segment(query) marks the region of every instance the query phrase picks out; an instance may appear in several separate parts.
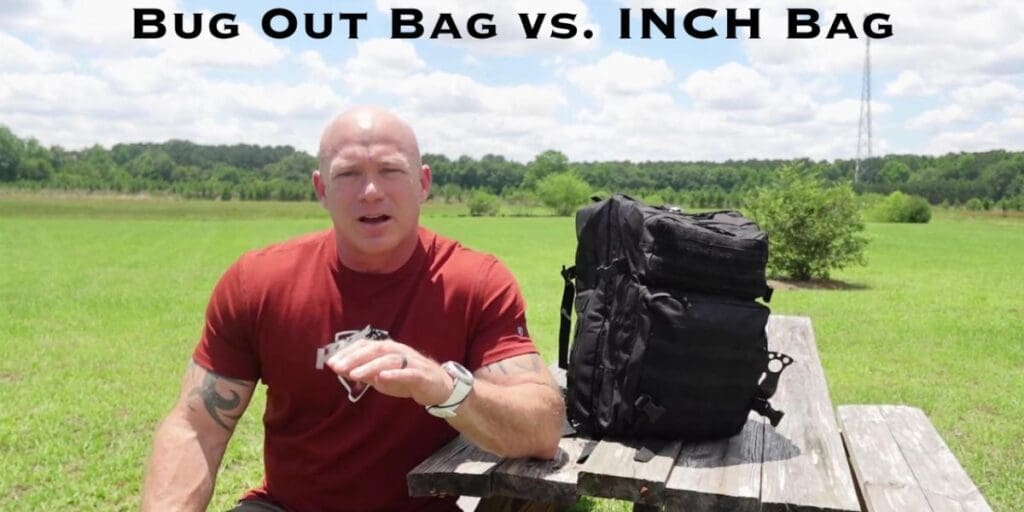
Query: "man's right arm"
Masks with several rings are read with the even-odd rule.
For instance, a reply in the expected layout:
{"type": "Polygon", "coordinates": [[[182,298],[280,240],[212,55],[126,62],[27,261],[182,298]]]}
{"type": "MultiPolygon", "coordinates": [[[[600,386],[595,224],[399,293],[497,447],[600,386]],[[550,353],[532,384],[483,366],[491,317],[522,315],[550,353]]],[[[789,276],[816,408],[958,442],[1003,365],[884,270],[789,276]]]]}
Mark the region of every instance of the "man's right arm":
{"type": "Polygon", "coordinates": [[[189,510],[205,511],[212,495],[217,472],[227,445],[237,422],[247,407],[255,387],[255,382],[226,378],[191,363],[184,379],[178,403],[157,430],[143,490],[142,511],[189,510]]]}

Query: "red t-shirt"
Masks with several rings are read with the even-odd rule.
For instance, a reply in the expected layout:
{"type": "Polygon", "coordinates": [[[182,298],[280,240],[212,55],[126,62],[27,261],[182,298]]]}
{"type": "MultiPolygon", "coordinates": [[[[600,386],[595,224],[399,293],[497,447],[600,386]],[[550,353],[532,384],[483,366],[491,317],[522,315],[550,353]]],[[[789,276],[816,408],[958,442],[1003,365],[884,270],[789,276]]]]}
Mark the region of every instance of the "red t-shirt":
{"type": "Polygon", "coordinates": [[[413,400],[388,397],[371,389],[354,402],[326,363],[324,347],[334,341],[336,333],[361,329],[368,325],[388,331],[393,339],[409,345],[437,361],[457,360],[471,370],[512,356],[538,352],[526,331],[524,300],[512,275],[498,260],[420,228],[419,243],[409,261],[392,274],[365,274],[341,266],[331,229],[244,254],[220,279],[209,302],[203,334],[193,356],[196,363],[222,376],[262,382],[267,386],[264,451],[265,481],[245,496],[264,498],[296,511],[456,510],[452,500],[407,497],[406,473],[458,434],[445,420],[431,416],[413,400]]]}

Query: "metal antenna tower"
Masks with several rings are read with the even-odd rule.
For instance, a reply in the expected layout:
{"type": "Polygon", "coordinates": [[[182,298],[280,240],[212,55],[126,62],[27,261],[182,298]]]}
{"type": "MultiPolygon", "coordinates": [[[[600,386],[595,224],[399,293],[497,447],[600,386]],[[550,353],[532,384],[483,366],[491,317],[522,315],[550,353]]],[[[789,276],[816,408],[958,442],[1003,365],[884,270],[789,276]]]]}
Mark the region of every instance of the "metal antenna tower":
{"type": "Polygon", "coordinates": [[[862,83],[860,114],[858,129],[857,154],[855,168],[854,183],[858,183],[863,159],[870,159],[872,155],[871,84],[870,37],[865,37],[866,44],[862,83]]]}

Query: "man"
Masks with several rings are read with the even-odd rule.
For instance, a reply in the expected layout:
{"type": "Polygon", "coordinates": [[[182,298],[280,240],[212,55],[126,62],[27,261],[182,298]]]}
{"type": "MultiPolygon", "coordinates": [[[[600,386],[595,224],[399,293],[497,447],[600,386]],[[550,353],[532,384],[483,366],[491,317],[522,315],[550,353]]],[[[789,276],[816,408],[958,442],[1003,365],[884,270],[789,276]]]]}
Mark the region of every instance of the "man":
{"type": "Polygon", "coordinates": [[[311,176],[320,202],[329,213],[334,228],[243,255],[219,280],[208,306],[203,333],[185,377],[179,401],[157,432],[143,493],[143,510],[204,510],[212,494],[216,473],[235,424],[246,408],[258,379],[267,385],[264,452],[265,482],[245,495],[236,510],[368,511],[373,510],[457,510],[452,500],[407,497],[405,474],[460,432],[483,449],[504,457],[554,457],[565,414],[561,396],[527,334],[522,296],[509,271],[493,257],[474,252],[418,226],[420,204],[429,196],[430,168],[422,163],[415,134],[402,120],[384,110],[364,107],[344,112],[325,129],[320,142],[319,167],[311,176]]]}

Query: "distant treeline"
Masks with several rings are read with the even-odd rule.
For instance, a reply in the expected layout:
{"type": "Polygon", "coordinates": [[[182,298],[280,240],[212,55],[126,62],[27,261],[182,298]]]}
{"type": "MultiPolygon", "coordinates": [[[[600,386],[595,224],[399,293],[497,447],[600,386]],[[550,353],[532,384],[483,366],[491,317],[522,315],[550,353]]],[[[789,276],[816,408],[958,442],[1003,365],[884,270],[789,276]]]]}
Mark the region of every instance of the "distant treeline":
{"type": "MultiPolygon", "coordinates": [[[[80,150],[67,150],[58,146],[45,147],[33,138],[22,139],[0,125],[0,185],[19,188],[170,194],[186,198],[256,200],[316,200],[308,179],[317,162],[313,156],[289,146],[223,145],[201,145],[186,141],[117,144],[108,149],[98,145],[80,150]]],[[[448,201],[463,201],[471,190],[483,189],[514,201],[529,197],[534,184],[551,173],[574,172],[598,193],[629,192],[641,197],[695,207],[741,206],[747,193],[774,180],[783,164],[802,163],[830,182],[853,181],[855,163],[851,160],[822,161],[798,160],[741,160],[721,162],[629,162],[570,162],[562,153],[549,149],[525,164],[494,155],[451,159],[443,155],[425,154],[424,161],[432,166],[435,198],[448,201]]],[[[961,205],[973,200],[989,205],[1024,204],[1024,153],[998,150],[979,153],[958,153],[941,156],[893,155],[863,161],[855,188],[859,192],[887,194],[895,190],[924,197],[933,204],[961,205]]]]}

